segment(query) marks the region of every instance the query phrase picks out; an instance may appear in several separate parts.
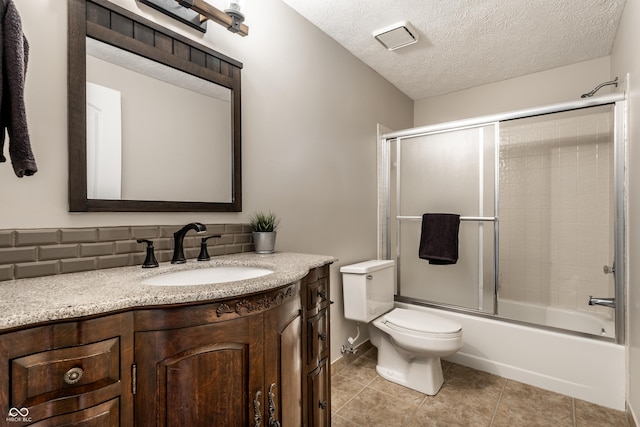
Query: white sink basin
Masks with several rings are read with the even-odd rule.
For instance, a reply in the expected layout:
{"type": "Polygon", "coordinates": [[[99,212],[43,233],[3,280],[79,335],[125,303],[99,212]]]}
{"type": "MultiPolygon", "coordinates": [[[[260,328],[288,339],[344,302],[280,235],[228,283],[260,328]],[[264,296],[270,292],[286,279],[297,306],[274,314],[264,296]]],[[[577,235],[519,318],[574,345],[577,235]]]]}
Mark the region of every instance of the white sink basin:
{"type": "Polygon", "coordinates": [[[145,279],[141,283],[146,285],[161,286],[183,286],[212,284],[250,279],[268,275],[273,273],[273,270],[257,267],[235,266],[220,266],[218,267],[213,267],[187,270],[176,272],[162,274],[145,279]]]}

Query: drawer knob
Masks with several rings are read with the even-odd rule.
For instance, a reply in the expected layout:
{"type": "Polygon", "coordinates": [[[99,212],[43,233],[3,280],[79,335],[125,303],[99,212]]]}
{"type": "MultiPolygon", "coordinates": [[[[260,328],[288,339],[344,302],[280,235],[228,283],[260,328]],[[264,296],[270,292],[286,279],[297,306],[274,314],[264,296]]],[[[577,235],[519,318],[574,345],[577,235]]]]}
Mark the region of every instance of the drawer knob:
{"type": "Polygon", "coordinates": [[[325,340],[327,336],[326,332],[322,332],[324,333],[319,333],[318,337],[320,341],[321,340],[325,340]]]}
{"type": "Polygon", "coordinates": [[[326,299],[326,290],[324,289],[320,289],[319,291],[318,289],[317,295],[322,299],[326,299]]]}
{"type": "Polygon", "coordinates": [[[64,375],[64,382],[67,384],[72,385],[78,383],[82,378],[84,372],[83,369],[82,369],[78,367],[74,367],[67,371],[64,375]]]}
{"type": "Polygon", "coordinates": [[[328,403],[325,399],[324,401],[320,401],[319,403],[319,407],[322,409],[326,409],[328,405],[328,403]]]}

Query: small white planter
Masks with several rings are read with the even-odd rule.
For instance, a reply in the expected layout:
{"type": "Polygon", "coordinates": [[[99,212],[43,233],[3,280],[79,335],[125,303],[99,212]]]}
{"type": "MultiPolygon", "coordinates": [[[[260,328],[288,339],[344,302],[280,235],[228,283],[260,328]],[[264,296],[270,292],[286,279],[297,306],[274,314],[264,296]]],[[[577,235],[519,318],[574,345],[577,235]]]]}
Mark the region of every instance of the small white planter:
{"type": "Polygon", "coordinates": [[[274,252],[275,249],[276,233],[275,231],[273,232],[253,232],[253,240],[255,248],[255,252],[259,254],[269,254],[274,252]]]}

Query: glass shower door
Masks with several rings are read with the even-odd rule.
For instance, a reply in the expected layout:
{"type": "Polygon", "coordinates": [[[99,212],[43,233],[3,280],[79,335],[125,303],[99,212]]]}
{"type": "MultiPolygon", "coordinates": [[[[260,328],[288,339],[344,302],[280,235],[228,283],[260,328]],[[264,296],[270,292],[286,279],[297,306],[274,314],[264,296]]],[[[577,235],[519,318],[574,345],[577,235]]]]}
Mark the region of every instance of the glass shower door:
{"type": "Polygon", "coordinates": [[[614,175],[614,123],[613,106],[609,105],[503,122],[500,127],[500,255],[498,315],[512,319],[597,335],[614,337],[614,310],[608,307],[588,305],[590,296],[611,297],[615,295],[614,274],[606,274],[604,266],[612,266],[615,251],[614,230],[615,206],[614,175]]]}
{"type": "Polygon", "coordinates": [[[459,129],[402,139],[395,142],[395,170],[392,170],[391,200],[397,200],[393,212],[396,222],[395,239],[396,243],[395,256],[398,264],[397,293],[400,299],[418,300],[494,313],[495,269],[494,247],[495,241],[496,132],[497,124],[459,129]],[[455,265],[433,265],[418,256],[421,231],[421,221],[423,213],[452,213],[461,215],[459,235],[459,259],[455,265]]]}

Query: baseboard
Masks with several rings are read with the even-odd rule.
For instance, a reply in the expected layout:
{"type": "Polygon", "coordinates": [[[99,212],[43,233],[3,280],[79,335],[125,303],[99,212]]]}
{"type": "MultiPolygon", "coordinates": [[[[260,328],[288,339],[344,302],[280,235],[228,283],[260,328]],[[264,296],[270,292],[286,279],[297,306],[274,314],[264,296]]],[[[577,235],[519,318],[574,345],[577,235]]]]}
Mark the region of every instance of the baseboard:
{"type": "Polygon", "coordinates": [[[635,416],[633,411],[631,407],[627,405],[627,409],[626,413],[627,415],[627,419],[629,423],[630,427],[638,427],[638,422],[635,420],[637,419],[635,416]]]}

